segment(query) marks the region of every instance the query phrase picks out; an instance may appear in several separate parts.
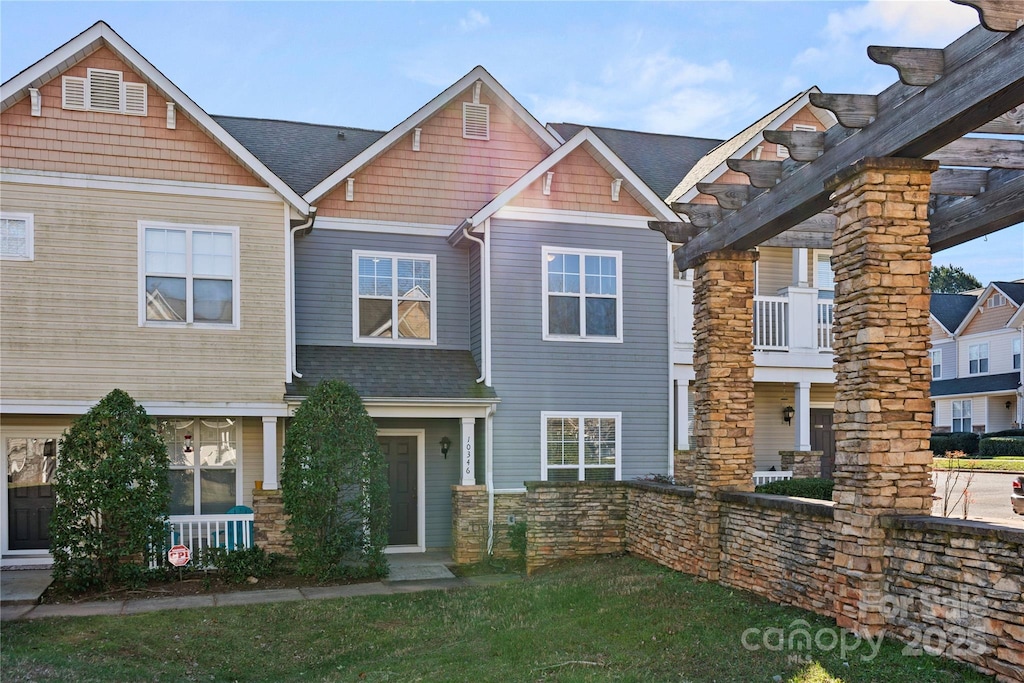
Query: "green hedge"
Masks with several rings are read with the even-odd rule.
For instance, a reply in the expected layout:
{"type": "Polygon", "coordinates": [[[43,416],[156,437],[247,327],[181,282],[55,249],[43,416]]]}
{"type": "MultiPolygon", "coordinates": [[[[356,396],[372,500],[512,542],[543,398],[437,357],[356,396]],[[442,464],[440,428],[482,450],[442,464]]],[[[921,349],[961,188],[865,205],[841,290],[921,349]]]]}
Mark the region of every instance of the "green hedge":
{"type": "Polygon", "coordinates": [[[1008,429],[1006,430],[985,433],[980,437],[983,439],[994,437],[1024,437],[1024,429],[1008,429]]]}
{"type": "Polygon", "coordinates": [[[979,456],[1024,456],[1024,437],[989,437],[980,440],[979,456]]]}
{"type": "Polygon", "coordinates": [[[930,440],[930,447],[935,456],[941,456],[951,451],[961,451],[967,455],[974,455],[978,453],[980,437],[978,434],[967,432],[954,432],[950,433],[933,433],[930,440]]]}
{"type": "Polygon", "coordinates": [[[755,492],[770,494],[809,498],[824,500],[832,500],[834,481],[830,479],[812,478],[798,479],[782,480],[760,485],[755,488],[755,492]]]}

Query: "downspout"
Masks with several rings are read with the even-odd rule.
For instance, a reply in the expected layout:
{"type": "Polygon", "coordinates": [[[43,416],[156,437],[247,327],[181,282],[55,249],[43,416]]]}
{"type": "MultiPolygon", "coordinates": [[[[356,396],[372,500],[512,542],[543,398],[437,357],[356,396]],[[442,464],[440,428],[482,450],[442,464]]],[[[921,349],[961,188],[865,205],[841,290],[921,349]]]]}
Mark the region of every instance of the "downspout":
{"type": "Polygon", "coordinates": [[[488,495],[488,522],[487,545],[487,552],[490,556],[493,552],[494,512],[493,458],[493,417],[495,410],[493,404],[488,410],[485,420],[485,482],[488,495]]]}
{"type": "MultiPolygon", "coordinates": [[[[481,336],[481,374],[475,381],[490,386],[490,254],[489,239],[485,240],[471,234],[468,227],[463,227],[463,235],[480,246],[481,298],[480,322],[481,336]]],[[[489,218],[484,222],[484,236],[489,238],[489,218]]]]}
{"type": "Polygon", "coordinates": [[[286,263],[288,267],[286,275],[286,312],[288,320],[288,357],[289,383],[293,376],[301,379],[302,375],[296,370],[296,324],[295,301],[295,239],[298,232],[303,230],[307,234],[311,231],[316,217],[316,207],[311,207],[307,220],[291,227],[286,245],[287,255],[286,263]]]}

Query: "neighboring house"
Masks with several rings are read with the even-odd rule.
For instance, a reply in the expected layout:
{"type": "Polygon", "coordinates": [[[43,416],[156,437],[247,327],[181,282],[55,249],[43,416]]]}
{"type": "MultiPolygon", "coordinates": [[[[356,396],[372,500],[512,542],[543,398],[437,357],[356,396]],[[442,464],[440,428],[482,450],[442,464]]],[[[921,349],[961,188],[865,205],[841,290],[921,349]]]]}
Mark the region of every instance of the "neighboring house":
{"type": "Polygon", "coordinates": [[[287,252],[290,226],[307,220],[310,205],[104,23],[98,23],[0,86],[3,170],[0,210],[0,349],[3,361],[0,391],[0,465],[9,477],[1,492],[0,556],[5,565],[47,561],[50,475],[59,469],[57,441],[70,422],[114,388],[125,389],[155,417],[172,459],[172,519],[209,518],[250,502],[255,480],[274,482],[287,405],[282,394],[290,375],[287,252]]]}
{"type": "Polygon", "coordinates": [[[1022,345],[1024,341],[1024,279],[1013,282],[994,282],[981,290],[963,294],[933,294],[931,304],[932,347],[930,354],[932,373],[931,395],[934,405],[934,429],[938,432],[991,432],[1020,427],[1022,423],[1022,345]]]}

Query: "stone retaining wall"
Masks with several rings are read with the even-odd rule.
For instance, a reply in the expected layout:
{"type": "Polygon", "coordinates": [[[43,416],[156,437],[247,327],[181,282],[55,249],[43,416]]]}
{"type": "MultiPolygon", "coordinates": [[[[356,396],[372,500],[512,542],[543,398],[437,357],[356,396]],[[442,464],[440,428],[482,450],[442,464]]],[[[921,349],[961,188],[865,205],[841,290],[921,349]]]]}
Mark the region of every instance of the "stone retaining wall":
{"type": "MultiPolygon", "coordinates": [[[[452,490],[452,559],[457,564],[473,564],[487,559],[488,513],[488,499],[486,487],[482,485],[453,485],[452,490]]],[[[511,548],[508,532],[511,526],[508,521],[513,518],[515,522],[526,521],[526,493],[503,493],[494,495],[494,519],[492,553],[497,558],[513,558],[516,554],[511,548]]]]}
{"type": "Polygon", "coordinates": [[[631,553],[675,570],[697,575],[697,564],[700,558],[697,531],[694,520],[695,510],[693,489],[643,482],[635,482],[628,485],[628,505],[626,523],[626,550],[631,553]]]}
{"type": "Polygon", "coordinates": [[[284,511],[283,495],[280,490],[253,490],[254,527],[254,543],[268,553],[277,553],[290,556],[294,555],[291,537],[286,528],[288,517],[284,511]]]}

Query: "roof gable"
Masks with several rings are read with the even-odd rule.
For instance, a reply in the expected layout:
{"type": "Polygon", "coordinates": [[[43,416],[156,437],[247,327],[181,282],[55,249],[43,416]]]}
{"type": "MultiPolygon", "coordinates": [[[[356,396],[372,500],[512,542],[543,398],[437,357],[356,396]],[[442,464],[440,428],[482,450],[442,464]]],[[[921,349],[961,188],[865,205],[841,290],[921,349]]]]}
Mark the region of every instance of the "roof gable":
{"type": "Polygon", "coordinates": [[[977,297],[971,295],[955,294],[933,293],[930,300],[930,314],[948,334],[952,335],[958,328],[977,303],[977,297]]]}
{"type": "Polygon", "coordinates": [[[238,163],[276,192],[295,209],[304,214],[309,213],[309,204],[241,144],[227,133],[223,128],[120,36],[107,24],[100,21],[10,79],[0,86],[0,111],[6,111],[27,96],[28,88],[37,88],[52,81],[102,48],[108,48],[114,55],[167,100],[174,103],[184,115],[238,163]]]}
{"type": "Polygon", "coordinates": [[[1018,283],[994,282],[986,286],[982,292],[977,296],[973,305],[953,333],[958,335],[988,331],[1005,327],[1013,317],[1014,309],[1021,307],[1015,297],[1005,290],[1009,290],[1018,296],[1024,295],[1022,288],[1014,287],[1018,283]],[[1008,306],[1013,307],[1009,310],[988,309],[987,304],[992,295],[1000,293],[1006,297],[1008,306]]]}
{"type": "Polygon", "coordinates": [[[311,203],[317,202],[376,158],[391,148],[417,127],[440,111],[480,81],[497,103],[521,121],[539,146],[552,150],[558,146],[560,141],[546,129],[481,66],[477,66],[452,85],[319,183],[303,196],[311,203]]]}

